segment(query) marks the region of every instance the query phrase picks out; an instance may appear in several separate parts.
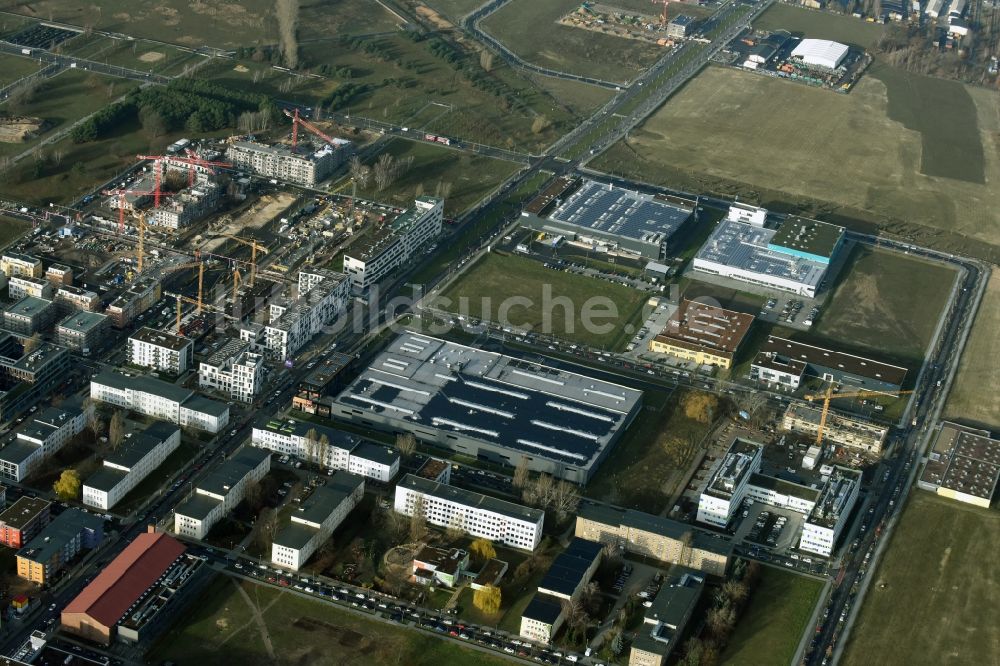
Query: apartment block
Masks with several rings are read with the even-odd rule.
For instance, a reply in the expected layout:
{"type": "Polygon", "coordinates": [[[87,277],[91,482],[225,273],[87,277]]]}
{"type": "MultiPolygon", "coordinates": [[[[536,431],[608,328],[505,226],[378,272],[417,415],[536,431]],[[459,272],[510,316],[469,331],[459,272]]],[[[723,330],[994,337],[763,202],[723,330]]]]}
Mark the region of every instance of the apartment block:
{"type": "Polygon", "coordinates": [[[84,414],[75,406],[44,408],[31,418],[0,450],[0,477],[17,482],[21,482],[34,472],[45,459],[63,448],[65,444],[82,431],[85,425],[84,414]]]}
{"type": "Polygon", "coordinates": [[[43,499],[24,496],[19,499],[11,506],[0,513],[0,544],[12,548],[20,548],[30,541],[47,525],[49,520],[51,503],[43,499]]]}
{"type": "Polygon", "coordinates": [[[199,365],[199,386],[204,389],[211,389],[226,394],[232,399],[251,404],[264,383],[264,359],[262,355],[250,351],[250,345],[240,340],[230,340],[199,365]]]}
{"type": "Polygon", "coordinates": [[[149,219],[150,224],[175,230],[184,228],[208,215],[218,207],[221,200],[222,189],[220,184],[212,180],[211,176],[204,173],[198,173],[193,184],[176,193],[162,202],[160,207],[154,209],[149,219]]]}
{"type": "Polygon", "coordinates": [[[309,187],[313,187],[324,180],[341,164],[346,160],[350,153],[351,142],[334,138],[334,145],[325,144],[317,150],[307,148],[307,144],[301,144],[298,151],[284,145],[270,145],[249,141],[237,141],[230,145],[226,153],[228,159],[235,167],[249,170],[259,175],[309,187]]]}
{"type": "Polygon", "coordinates": [[[508,546],[524,550],[533,551],[541,541],[544,512],[455,487],[429,481],[408,473],[396,486],[394,511],[411,517],[417,503],[421,502],[427,522],[442,527],[458,527],[472,536],[483,537],[508,546]]]}
{"type": "Polygon", "coordinates": [[[66,378],[66,372],[70,364],[70,356],[66,350],[44,342],[26,352],[24,343],[14,335],[0,333],[0,421],[8,421],[47,398],[55,387],[66,378]]]}
{"type": "Polygon", "coordinates": [[[229,423],[229,409],[226,404],[205,398],[188,389],[147,376],[135,376],[104,371],[91,379],[90,394],[94,400],[111,404],[185,427],[217,433],[224,429],[229,423]]]}
{"type": "Polygon", "coordinates": [[[69,286],[73,284],[74,276],[73,268],[60,264],[52,264],[45,270],[45,278],[56,288],[63,286],[69,286]]]}
{"type": "Polygon", "coordinates": [[[565,550],[554,559],[549,569],[539,584],[536,593],[522,613],[519,635],[533,641],[548,644],[558,632],[565,619],[564,602],[576,601],[595,573],[601,561],[603,546],[597,543],[581,539],[573,539],[565,550]]]}
{"type": "Polygon", "coordinates": [[[18,577],[42,585],[50,583],[55,575],[83,550],[96,548],[103,539],[103,518],[94,514],[87,513],[75,508],[68,508],[58,515],[27,544],[16,553],[18,577]]]}
{"type": "MultiPolygon", "coordinates": [[[[837,413],[830,410],[823,427],[824,440],[847,448],[863,451],[874,456],[880,456],[888,431],[888,426],[870,421],[837,413]]],[[[790,403],[783,416],[781,426],[784,430],[813,437],[818,433],[822,414],[821,409],[798,403],[790,403]]]]}
{"type": "Polygon", "coordinates": [[[16,300],[27,297],[31,297],[52,300],[54,293],[54,289],[51,283],[43,277],[17,276],[11,276],[8,281],[8,295],[12,300],[16,300]]]}
{"type": "Polygon", "coordinates": [[[84,482],[82,492],[83,503],[105,511],[111,509],[146,477],[160,466],[168,456],[176,450],[181,440],[181,430],[175,425],[159,422],[151,425],[141,432],[128,434],[116,450],[105,456],[102,467],[84,482]]]}
{"type": "Polygon", "coordinates": [[[206,536],[213,526],[244,499],[249,486],[261,480],[270,470],[270,452],[250,447],[243,447],[230,458],[224,461],[202,479],[194,489],[194,493],[175,508],[174,530],[176,534],[200,540],[206,536]]]}
{"type": "Polygon", "coordinates": [[[57,309],[52,301],[32,296],[24,296],[5,310],[3,314],[4,327],[10,331],[25,336],[30,336],[47,329],[55,322],[57,315],[57,309]]]}
{"type": "Polygon", "coordinates": [[[190,339],[146,327],[142,327],[128,338],[127,355],[127,362],[132,365],[144,367],[177,375],[184,373],[193,365],[194,353],[194,344],[190,339]]]}
{"type": "Polygon", "coordinates": [[[288,359],[333,321],[345,310],[350,299],[350,284],[344,274],[322,269],[309,269],[300,272],[298,278],[298,296],[295,300],[287,296],[272,301],[269,305],[269,321],[264,330],[264,344],[270,354],[278,358],[288,359]]]}
{"type": "Polygon", "coordinates": [[[161,296],[161,286],[159,281],[151,277],[140,277],[130,287],[107,306],[106,311],[115,327],[121,329],[129,326],[136,318],[159,300],[161,296]]]}
{"type": "Polygon", "coordinates": [[[85,354],[103,345],[111,328],[110,318],[106,315],[95,312],[79,311],[71,314],[56,325],[56,340],[58,344],[85,354]]]}
{"type": "Polygon", "coordinates": [[[291,515],[289,524],[276,535],[272,544],[271,564],[297,571],[306,563],[315,551],[321,547],[364,496],[365,483],[363,477],[340,471],[328,479],[325,485],[316,487],[308,497],[303,500],[291,515]]]}
{"type": "Polygon", "coordinates": [[[19,276],[40,278],[43,274],[43,265],[40,259],[24,254],[12,252],[4,252],[0,257],[0,270],[9,278],[19,276]]]}
{"type": "Polygon", "coordinates": [[[54,301],[65,313],[74,310],[80,310],[92,312],[96,312],[100,309],[101,303],[100,295],[92,291],[70,285],[59,286],[52,297],[54,301]]]}

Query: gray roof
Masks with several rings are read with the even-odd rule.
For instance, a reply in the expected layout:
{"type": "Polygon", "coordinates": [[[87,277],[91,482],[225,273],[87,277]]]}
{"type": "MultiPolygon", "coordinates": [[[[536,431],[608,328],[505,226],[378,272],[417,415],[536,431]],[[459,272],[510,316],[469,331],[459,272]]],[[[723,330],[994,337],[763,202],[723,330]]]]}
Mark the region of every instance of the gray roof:
{"type": "Polygon", "coordinates": [[[0,450],[0,461],[8,462],[15,465],[19,465],[39,450],[39,446],[24,440],[16,439],[12,439],[9,443],[0,450]]]}
{"type": "Polygon", "coordinates": [[[18,557],[26,558],[36,562],[48,562],[55,553],[63,549],[66,544],[77,537],[81,531],[88,529],[97,531],[103,529],[103,518],[93,514],[87,513],[75,508],[68,508],[53,519],[51,523],[40,532],[25,546],[16,553],[18,557]]]}
{"type": "Polygon", "coordinates": [[[109,492],[126,478],[127,473],[121,470],[103,466],[84,481],[84,486],[93,488],[105,492],[109,492]]]}
{"type": "Polygon", "coordinates": [[[398,484],[423,494],[450,501],[478,509],[487,510],[513,519],[538,523],[544,518],[544,511],[527,507],[452,486],[431,481],[408,473],[398,484]]]}
{"type": "Polygon", "coordinates": [[[213,400],[198,394],[194,394],[182,403],[184,408],[218,417],[225,415],[229,411],[229,407],[224,403],[219,401],[213,400]]]}
{"type": "Polygon", "coordinates": [[[123,374],[102,370],[92,381],[102,385],[110,386],[122,390],[128,389],[157,395],[166,399],[181,403],[193,395],[193,391],[146,375],[135,375],[128,377],[123,374]]]}
{"type": "Polygon", "coordinates": [[[621,525],[675,539],[680,539],[686,533],[691,532],[693,537],[692,546],[697,549],[728,556],[733,548],[730,540],[715,538],[687,524],[668,518],[631,509],[627,509],[584,499],[579,504],[577,515],[585,519],[616,527],[621,525]]]}
{"type": "Polygon", "coordinates": [[[300,520],[319,524],[326,520],[359,486],[363,486],[364,481],[362,477],[342,471],[337,471],[328,481],[326,485],[317,487],[293,512],[292,517],[300,520]]]}
{"type": "Polygon", "coordinates": [[[352,457],[357,457],[390,467],[397,462],[400,458],[399,452],[390,447],[367,442],[361,442],[351,453],[352,457]]]}
{"type": "Polygon", "coordinates": [[[133,339],[170,349],[176,351],[180,351],[193,344],[190,339],[165,332],[146,327],[142,327],[128,338],[133,339]]]}
{"type": "Polygon", "coordinates": [[[302,550],[317,533],[319,531],[301,523],[290,522],[273,538],[273,544],[296,550],[302,550]]]}
{"type": "Polygon", "coordinates": [[[58,323],[58,327],[80,333],[85,333],[94,329],[104,324],[108,319],[107,315],[101,314],[96,312],[82,311],[76,311],[58,323]]]}
{"type": "Polygon", "coordinates": [[[175,513],[184,516],[199,520],[204,520],[214,509],[220,505],[222,501],[209,497],[205,495],[196,493],[183,502],[175,508],[175,513]]]}
{"type": "Polygon", "coordinates": [[[105,461],[130,469],[148,455],[158,446],[171,437],[173,433],[179,431],[178,427],[168,423],[157,422],[142,432],[134,434],[130,437],[124,439],[118,449],[106,456],[105,461]]]}
{"type": "Polygon", "coordinates": [[[675,567],[671,569],[669,582],[663,585],[653,600],[644,617],[644,625],[637,630],[633,645],[637,649],[665,656],[669,655],[677,646],[678,641],[703,591],[705,579],[702,573],[683,567],[675,567]]]}
{"type": "Polygon", "coordinates": [[[50,506],[50,502],[40,498],[26,497],[22,497],[0,514],[0,523],[16,529],[21,529],[31,520],[50,506]]]}
{"type": "Polygon", "coordinates": [[[52,300],[40,298],[32,296],[25,296],[7,308],[6,313],[13,315],[19,315],[27,317],[33,316],[40,312],[55,306],[52,300]]]}
{"type": "Polygon", "coordinates": [[[224,461],[201,480],[197,485],[198,489],[220,495],[226,496],[231,488],[235,485],[272,454],[269,450],[252,447],[243,447],[231,458],[224,461]]]}

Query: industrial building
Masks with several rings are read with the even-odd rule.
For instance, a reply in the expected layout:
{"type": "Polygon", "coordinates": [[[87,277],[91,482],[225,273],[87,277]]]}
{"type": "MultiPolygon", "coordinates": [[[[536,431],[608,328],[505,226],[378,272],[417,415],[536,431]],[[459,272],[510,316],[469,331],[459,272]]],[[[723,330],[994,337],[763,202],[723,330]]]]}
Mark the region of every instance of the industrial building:
{"type": "Polygon", "coordinates": [[[49,522],[51,503],[41,498],[23,496],[0,514],[0,544],[12,548],[19,549],[34,538],[49,522]]]}
{"type": "Polygon", "coordinates": [[[96,548],[103,539],[103,517],[74,508],[66,508],[16,553],[17,573],[20,578],[42,585],[51,583],[53,577],[64,568],[77,555],[83,550],[96,548]]]}
{"type": "Polygon", "coordinates": [[[681,643],[686,628],[702,595],[705,585],[704,576],[692,570],[682,567],[671,568],[668,579],[651,601],[644,615],[643,622],[637,631],[632,642],[629,658],[628,666],[665,666],[669,658],[681,643]]]}
{"type": "Polygon", "coordinates": [[[131,284],[126,291],[121,294],[107,306],[106,312],[112,320],[113,325],[119,329],[128,327],[136,318],[159,300],[161,296],[161,286],[159,281],[152,277],[140,277],[131,284]]]}
{"type": "Polygon", "coordinates": [[[730,368],[739,348],[754,320],[753,315],[728,310],[710,304],[684,299],[659,334],[649,341],[649,352],[666,354],[701,365],[712,365],[724,368],[730,368]]]}
{"type": "Polygon", "coordinates": [[[555,558],[539,584],[535,595],[522,612],[519,635],[535,642],[549,644],[558,632],[565,619],[564,603],[577,600],[596,572],[601,560],[603,545],[582,539],[573,539],[567,548],[555,558]]]}
{"type": "Polygon", "coordinates": [[[338,471],[327,480],[326,484],[315,488],[294,510],[287,525],[277,533],[272,542],[271,563],[297,572],[333,533],[364,496],[365,483],[364,478],[344,471],[338,471]]]}
{"type": "Polygon", "coordinates": [[[791,52],[790,59],[800,61],[803,65],[828,70],[836,70],[848,56],[849,46],[828,40],[805,38],[791,52]]]}
{"type": "Polygon", "coordinates": [[[345,310],[350,299],[350,283],[344,274],[317,268],[311,268],[299,272],[297,298],[282,297],[269,303],[269,321],[263,332],[264,346],[274,357],[288,360],[326,326],[330,324],[345,310]]]}
{"type": "Polygon", "coordinates": [[[802,218],[787,218],[777,230],[757,226],[755,217],[751,223],[739,222],[726,218],[719,222],[693,260],[693,271],[718,275],[771,289],[789,292],[810,298],[815,296],[833,258],[843,241],[845,228],[802,218]]]}
{"type": "Polygon", "coordinates": [[[226,152],[227,159],[238,169],[246,169],[258,175],[308,187],[314,187],[330,176],[335,169],[347,159],[350,153],[351,141],[335,139],[335,146],[325,144],[317,150],[302,146],[301,153],[286,145],[270,145],[249,141],[237,141],[231,144],[226,152]]]}
{"type": "Polygon", "coordinates": [[[179,588],[190,581],[192,573],[205,561],[185,555],[185,545],[166,534],[157,533],[150,527],[148,531],[139,535],[90,582],[61,612],[61,622],[63,630],[87,640],[107,646],[124,626],[127,634],[135,632],[137,621],[146,621],[165,606],[175,605],[179,588]]]}
{"type": "Polygon", "coordinates": [[[127,435],[117,448],[105,456],[101,468],[84,481],[82,491],[82,500],[84,504],[106,511],[111,509],[145,478],[162,464],[179,446],[181,439],[181,431],[177,426],[157,421],[141,432],[127,435]]]}
{"type": "Polygon", "coordinates": [[[418,584],[441,586],[448,588],[452,588],[460,581],[463,574],[469,567],[469,552],[456,548],[440,548],[428,544],[423,546],[415,556],[412,562],[412,581],[418,584]]]}
{"type": "Polygon", "coordinates": [[[51,327],[57,318],[58,311],[52,301],[32,296],[25,296],[7,308],[3,314],[4,327],[8,330],[23,336],[29,337],[51,327]]]}
{"type": "Polygon", "coordinates": [[[226,404],[205,398],[188,389],[148,376],[133,376],[105,371],[91,378],[90,395],[94,400],[111,404],[184,427],[218,433],[229,424],[229,409],[226,404]]]}
{"type": "Polygon", "coordinates": [[[761,228],[765,227],[768,213],[767,209],[762,208],[739,202],[733,202],[727,210],[726,221],[742,223],[761,228]]]}
{"type": "Polygon", "coordinates": [[[927,462],[917,481],[918,487],[948,498],[986,508],[990,507],[1000,476],[1000,440],[992,438],[988,431],[971,428],[948,422],[941,423],[927,462]]]}
{"type": "Polygon", "coordinates": [[[793,390],[798,389],[805,377],[817,377],[828,383],[844,384],[861,389],[882,392],[895,392],[901,389],[907,373],[907,369],[867,358],[798,342],[771,335],[755,356],[750,369],[750,379],[793,390]]]}
{"type": "Polygon", "coordinates": [[[184,373],[192,366],[194,357],[194,344],[190,339],[146,327],[144,327],[129,336],[126,351],[126,359],[129,364],[177,375],[184,373]]]}
{"type": "Polygon", "coordinates": [[[355,435],[310,422],[305,422],[292,419],[266,419],[257,423],[253,426],[251,444],[268,449],[282,455],[287,455],[318,464],[321,468],[329,470],[343,470],[382,483],[389,483],[399,471],[400,461],[399,453],[393,448],[364,440],[355,435]],[[311,442],[310,435],[314,430],[316,440],[311,442]]]}
{"type": "Polygon", "coordinates": [[[71,314],[56,325],[56,340],[58,344],[85,354],[103,345],[106,337],[111,328],[109,316],[95,312],[79,311],[71,314]]]}
{"type": "Polygon", "coordinates": [[[59,407],[48,407],[36,412],[16,434],[11,436],[0,451],[0,477],[17,482],[21,482],[34,472],[45,459],[63,448],[65,444],[82,431],[85,425],[85,417],[78,405],[67,405],[59,407]]]}
{"type": "Polygon", "coordinates": [[[470,491],[431,481],[408,473],[396,485],[394,511],[411,517],[417,502],[421,502],[428,523],[447,528],[457,527],[474,537],[483,537],[504,545],[532,552],[541,542],[544,512],[470,491]]]}
{"type": "Polygon", "coordinates": [[[525,227],[565,237],[568,241],[588,246],[603,252],[621,252],[656,260],[664,257],[670,240],[694,214],[693,202],[659,195],[652,195],[585,179],[577,190],[568,194],[574,183],[566,182],[561,193],[553,200],[557,207],[544,219],[532,211],[537,208],[527,208],[522,212],[521,223],[525,227]]]}
{"type": "Polygon", "coordinates": [[[353,288],[359,292],[364,292],[400,267],[407,264],[417,251],[439,236],[442,230],[444,203],[442,199],[426,196],[415,198],[414,207],[374,229],[364,238],[350,245],[344,256],[344,269],[350,278],[353,288]]]}
{"type": "Polygon", "coordinates": [[[681,14],[676,16],[669,21],[667,28],[667,37],[673,39],[682,39],[687,37],[693,32],[696,21],[693,17],[681,14]]]}
{"type": "Polygon", "coordinates": [[[199,364],[199,387],[224,393],[231,399],[246,403],[252,403],[264,383],[264,359],[262,355],[250,351],[251,345],[240,340],[229,340],[208,358],[199,364]]]}
{"type": "Polygon", "coordinates": [[[26,353],[24,343],[13,335],[0,333],[0,421],[9,421],[25,410],[37,405],[51,394],[53,388],[66,379],[66,372],[70,364],[70,354],[65,350],[45,342],[40,342],[36,348],[26,353]]]}
{"type": "Polygon", "coordinates": [[[242,447],[230,458],[225,460],[198,482],[193,494],[175,508],[175,519],[174,530],[176,534],[196,539],[203,539],[217,522],[227,515],[245,498],[247,489],[252,484],[261,480],[270,470],[270,452],[252,447],[242,447]]]}
{"type": "Polygon", "coordinates": [[[18,276],[39,278],[43,276],[43,264],[40,259],[24,254],[8,251],[0,255],[0,270],[9,278],[18,276]]]}
{"type": "Polygon", "coordinates": [[[730,541],[715,538],[686,524],[668,518],[630,509],[625,509],[584,499],[578,507],[575,528],[576,537],[616,547],[621,552],[654,559],[662,562],[690,567],[715,576],[724,576],[734,549],[730,541]]]}
{"type": "MultiPolygon", "coordinates": [[[[888,431],[888,426],[878,423],[837,413],[830,410],[823,427],[823,437],[824,441],[867,453],[874,456],[881,456],[882,450],[888,431]]],[[[783,416],[781,426],[784,430],[813,437],[818,433],[822,414],[821,409],[798,403],[790,403],[783,416]]]]}
{"type": "Polygon", "coordinates": [[[410,431],[417,438],[490,463],[515,466],[524,458],[532,471],[543,472],[579,483],[586,483],[640,410],[642,392],[575,373],[413,333],[402,333],[335,399],[334,416],[348,421],[393,432],[410,431]]]}
{"type": "Polygon", "coordinates": [[[8,295],[13,301],[27,297],[52,300],[54,293],[54,289],[50,282],[46,279],[41,277],[19,276],[11,276],[8,281],[8,295]]]}

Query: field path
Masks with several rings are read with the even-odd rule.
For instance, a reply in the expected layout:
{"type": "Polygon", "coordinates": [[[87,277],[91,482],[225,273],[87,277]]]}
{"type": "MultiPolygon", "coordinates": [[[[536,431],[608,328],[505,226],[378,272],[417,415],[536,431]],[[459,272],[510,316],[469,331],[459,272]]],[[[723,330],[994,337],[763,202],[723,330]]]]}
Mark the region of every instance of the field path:
{"type": "MultiPolygon", "coordinates": [[[[238,580],[233,579],[232,582],[253,614],[253,620],[257,625],[259,630],[269,658],[274,663],[276,659],[276,655],[267,626],[263,618],[262,610],[253,602],[238,580]]],[[[264,610],[268,608],[282,597],[278,594],[264,610]]],[[[236,635],[240,630],[236,630],[230,637],[236,635]]]]}

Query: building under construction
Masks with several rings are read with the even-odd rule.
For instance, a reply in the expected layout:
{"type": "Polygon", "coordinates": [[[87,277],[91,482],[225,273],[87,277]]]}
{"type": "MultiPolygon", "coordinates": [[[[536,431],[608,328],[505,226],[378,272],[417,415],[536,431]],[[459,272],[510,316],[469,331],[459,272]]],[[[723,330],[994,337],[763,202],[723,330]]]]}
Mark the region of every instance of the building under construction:
{"type": "MultiPolygon", "coordinates": [[[[823,426],[823,437],[826,441],[852,449],[861,450],[869,454],[877,456],[881,454],[888,430],[887,425],[834,413],[830,411],[823,426]]],[[[822,409],[802,404],[789,404],[782,419],[782,426],[784,430],[813,437],[817,435],[821,421],[822,409]]]]}
{"type": "Polygon", "coordinates": [[[249,170],[258,175],[304,186],[313,187],[330,176],[334,170],[346,160],[350,153],[351,142],[337,138],[334,145],[327,144],[318,149],[302,145],[297,149],[282,144],[272,145],[249,141],[236,141],[227,149],[227,157],[236,168],[249,170]]]}

